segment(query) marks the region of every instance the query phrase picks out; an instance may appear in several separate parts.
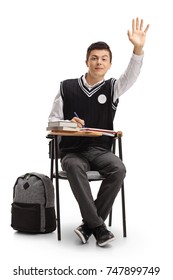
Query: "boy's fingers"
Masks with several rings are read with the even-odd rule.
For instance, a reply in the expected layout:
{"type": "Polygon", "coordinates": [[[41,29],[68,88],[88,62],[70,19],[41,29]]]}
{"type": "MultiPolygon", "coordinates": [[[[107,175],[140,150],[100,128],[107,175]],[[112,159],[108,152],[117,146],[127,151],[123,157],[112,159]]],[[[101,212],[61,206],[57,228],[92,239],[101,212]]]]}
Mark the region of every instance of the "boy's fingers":
{"type": "Polygon", "coordinates": [[[79,128],[80,127],[84,126],[84,120],[83,120],[79,118],[75,117],[70,121],[75,122],[78,124],[79,128]]]}

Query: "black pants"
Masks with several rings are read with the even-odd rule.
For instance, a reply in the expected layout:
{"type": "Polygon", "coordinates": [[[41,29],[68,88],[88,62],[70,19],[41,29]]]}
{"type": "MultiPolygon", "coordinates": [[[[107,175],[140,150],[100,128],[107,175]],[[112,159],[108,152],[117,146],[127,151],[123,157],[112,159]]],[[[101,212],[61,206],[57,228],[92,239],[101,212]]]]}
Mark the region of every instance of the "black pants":
{"type": "Polygon", "coordinates": [[[67,172],[67,176],[72,190],[75,197],[78,203],[84,223],[86,223],[89,228],[93,228],[99,226],[104,222],[108,215],[111,209],[116,196],[120,189],[126,173],[125,167],[121,160],[117,156],[111,152],[102,148],[96,147],[90,147],[87,151],[79,153],[70,153],[65,155],[62,160],[62,168],[67,172]],[[95,201],[94,201],[91,190],[90,185],[87,178],[86,171],[90,170],[95,170],[100,172],[105,178],[102,182],[95,201]]]}

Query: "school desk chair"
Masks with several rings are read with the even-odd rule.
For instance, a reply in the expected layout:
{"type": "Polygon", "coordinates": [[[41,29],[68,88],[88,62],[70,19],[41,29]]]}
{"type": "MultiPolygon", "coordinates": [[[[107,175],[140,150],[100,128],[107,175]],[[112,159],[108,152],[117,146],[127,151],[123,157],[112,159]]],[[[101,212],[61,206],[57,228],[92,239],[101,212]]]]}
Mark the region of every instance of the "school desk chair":
{"type": "MultiPolygon", "coordinates": [[[[50,176],[51,180],[55,179],[56,199],[57,224],[57,234],[58,240],[61,240],[61,227],[60,206],[60,199],[59,190],[60,180],[68,180],[67,177],[66,172],[60,169],[58,161],[59,157],[59,136],[48,134],[47,137],[50,141],[49,142],[49,147],[50,169],[50,176]],[[57,149],[54,148],[57,147],[57,149]]],[[[123,135],[121,131],[117,132],[116,132],[113,143],[112,148],[112,152],[117,154],[117,150],[118,151],[118,155],[121,160],[123,160],[122,147],[122,135],[123,135]],[[117,143],[118,145],[118,150],[117,147],[117,143]]],[[[121,194],[122,214],[123,236],[124,237],[128,236],[127,235],[126,228],[126,220],[125,201],[125,197],[124,182],[121,187],[121,194]]],[[[104,177],[97,171],[88,171],[87,173],[88,181],[90,182],[95,181],[99,181],[104,180],[104,177]]],[[[112,226],[112,208],[111,210],[108,219],[108,226],[112,226]]]]}

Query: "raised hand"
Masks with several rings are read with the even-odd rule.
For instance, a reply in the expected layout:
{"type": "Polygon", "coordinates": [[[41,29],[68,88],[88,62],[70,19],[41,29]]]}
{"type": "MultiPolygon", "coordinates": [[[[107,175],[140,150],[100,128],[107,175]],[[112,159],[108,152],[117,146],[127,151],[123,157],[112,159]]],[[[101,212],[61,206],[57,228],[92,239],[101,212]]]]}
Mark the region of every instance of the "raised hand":
{"type": "Polygon", "coordinates": [[[145,42],[146,38],[146,34],[149,28],[149,23],[143,31],[143,19],[139,20],[138,16],[135,21],[135,19],[132,20],[132,29],[131,33],[128,29],[128,37],[131,42],[134,46],[134,53],[139,55],[143,53],[142,49],[143,49],[145,42]]]}

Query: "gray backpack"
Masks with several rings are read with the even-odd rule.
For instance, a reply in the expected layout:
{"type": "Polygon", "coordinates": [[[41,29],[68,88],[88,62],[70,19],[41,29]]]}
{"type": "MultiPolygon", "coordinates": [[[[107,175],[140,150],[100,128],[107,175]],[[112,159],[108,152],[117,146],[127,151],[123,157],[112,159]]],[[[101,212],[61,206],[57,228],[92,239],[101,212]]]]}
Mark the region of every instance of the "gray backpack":
{"type": "Polygon", "coordinates": [[[33,233],[46,233],[54,231],[56,228],[56,222],[54,202],[54,187],[52,182],[49,177],[43,174],[36,173],[32,172],[18,177],[13,188],[13,201],[11,209],[11,225],[13,229],[24,232],[33,233]]]}

